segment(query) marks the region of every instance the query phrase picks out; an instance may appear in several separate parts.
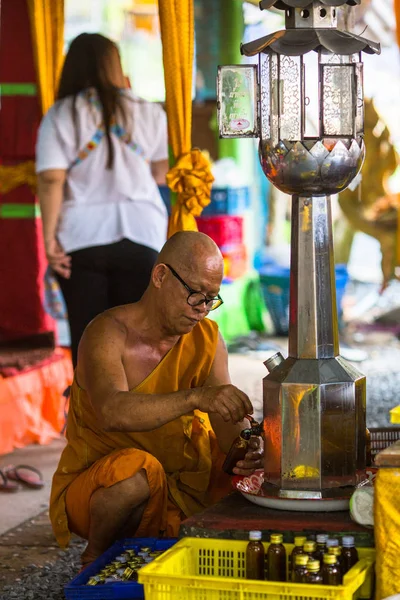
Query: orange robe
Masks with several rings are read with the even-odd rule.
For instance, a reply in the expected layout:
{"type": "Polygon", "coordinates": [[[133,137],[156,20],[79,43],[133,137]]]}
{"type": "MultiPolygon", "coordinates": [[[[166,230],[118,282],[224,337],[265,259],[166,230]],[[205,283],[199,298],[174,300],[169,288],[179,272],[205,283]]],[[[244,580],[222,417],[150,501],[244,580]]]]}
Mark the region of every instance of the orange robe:
{"type": "MultiPolygon", "coordinates": [[[[136,535],[145,536],[171,535],[176,537],[182,519],[202,510],[230,492],[230,479],[221,469],[224,456],[219,449],[208,415],[196,410],[150,432],[109,433],[100,428],[87,394],[74,380],[72,387],[66,435],[68,443],[61,456],[58,467],[53,479],[50,504],[50,517],[57,540],[62,547],[68,546],[71,530],[86,538],[88,534],[90,497],[99,487],[108,487],[133,475],[142,469],[145,469],[150,489],[150,497],[136,535]]],[[[204,319],[190,333],[183,335],[145,380],[132,391],[149,394],[163,394],[202,386],[209,376],[216,350],[218,338],[218,327],[212,320],[204,319]]]]}

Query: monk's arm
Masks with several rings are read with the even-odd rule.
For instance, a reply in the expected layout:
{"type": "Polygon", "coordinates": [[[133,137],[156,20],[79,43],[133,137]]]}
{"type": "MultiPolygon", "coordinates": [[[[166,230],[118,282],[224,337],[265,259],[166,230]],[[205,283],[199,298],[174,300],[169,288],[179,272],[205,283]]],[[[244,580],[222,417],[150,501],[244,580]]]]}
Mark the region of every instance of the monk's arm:
{"type": "Polygon", "coordinates": [[[203,387],[179,391],[167,394],[143,394],[130,391],[123,362],[127,332],[123,325],[110,315],[105,314],[96,318],[86,329],[79,346],[78,365],[76,375],[78,384],[87,392],[100,426],[107,432],[138,432],[151,431],[196,409],[209,413],[219,413],[222,422],[240,422],[252,407],[246,395],[232,385],[220,385],[216,387],[203,387]]]}
{"type": "MultiPolygon", "coordinates": [[[[237,423],[229,422],[225,422],[217,413],[209,414],[211,424],[216,435],[221,452],[227,453],[233,442],[242,430],[250,426],[249,421],[245,419],[237,423]]],[[[209,376],[204,385],[207,386],[217,386],[231,383],[228,367],[228,354],[226,345],[220,333],[219,336],[215,358],[209,376]]]]}

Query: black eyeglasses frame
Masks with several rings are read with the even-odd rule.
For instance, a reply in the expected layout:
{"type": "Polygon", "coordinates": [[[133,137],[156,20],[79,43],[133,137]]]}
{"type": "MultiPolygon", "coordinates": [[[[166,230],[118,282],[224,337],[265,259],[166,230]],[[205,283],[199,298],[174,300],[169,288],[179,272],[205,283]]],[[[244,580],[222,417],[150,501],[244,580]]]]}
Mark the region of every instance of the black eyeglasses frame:
{"type": "Polygon", "coordinates": [[[206,307],[210,303],[216,301],[220,301],[216,305],[207,310],[211,311],[216,309],[220,307],[224,302],[219,293],[216,297],[208,298],[202,291],[195,290],[188,285],[175,270],[170,264],[164,263],[168,268],[174,276],[185,288],[189,293],[189,294],[186,300],[190,306],[198,306],[205,303],[206,307]],[[199,302],[194,305],[189,303],[189,297],[194,294],[201,294],[205,299],[199,302]]]}

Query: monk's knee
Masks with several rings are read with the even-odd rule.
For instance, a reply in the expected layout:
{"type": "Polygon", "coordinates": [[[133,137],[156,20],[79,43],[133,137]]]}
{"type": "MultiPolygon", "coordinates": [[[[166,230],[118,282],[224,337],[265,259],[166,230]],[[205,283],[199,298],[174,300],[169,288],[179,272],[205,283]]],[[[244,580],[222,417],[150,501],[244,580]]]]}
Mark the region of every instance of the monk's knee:
{"type": "Polygon", "coordinates": [[[102,487],[95,491],[90,500],[90,506],[91,512],[101,510],[110,503],[116,503],[121,506],[136,506],[147,501],[150,497],[152,489],[160,487],[165,480],[165,472],[160,462],[153,456],[145,452],[134,449],[127,449],[121,452],[119,456],[114,458],[112,466],[113,471],[117,474],[117,480],[111,485],[102,487]]]}

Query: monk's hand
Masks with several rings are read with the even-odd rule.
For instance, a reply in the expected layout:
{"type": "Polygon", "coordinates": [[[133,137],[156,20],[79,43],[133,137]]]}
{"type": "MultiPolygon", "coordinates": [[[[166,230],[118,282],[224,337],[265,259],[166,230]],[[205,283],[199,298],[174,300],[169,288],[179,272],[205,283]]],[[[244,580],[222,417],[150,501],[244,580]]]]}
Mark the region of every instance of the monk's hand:
{"type": "Polygon", "coordinates": [[[215,386],[196,388],[197,400],[197,407],[200,411],[208,413],[216,413],[220,415],[224,421],[229,422],[237,423],[243,420],[247,414],[253,414],[253,407],[247,395],[232,384],[215,386]]]}
{"type": "Polygon", "coordinates": [[[259,437],[252,437],[249,442],[248,450],[243,460],[238,461],[236,465],[233,469],[233,473],[237,475],[249,476],[257,470],[263,468],[263,459],[264,455],[263,446],[263,440],[259,437]]]}

